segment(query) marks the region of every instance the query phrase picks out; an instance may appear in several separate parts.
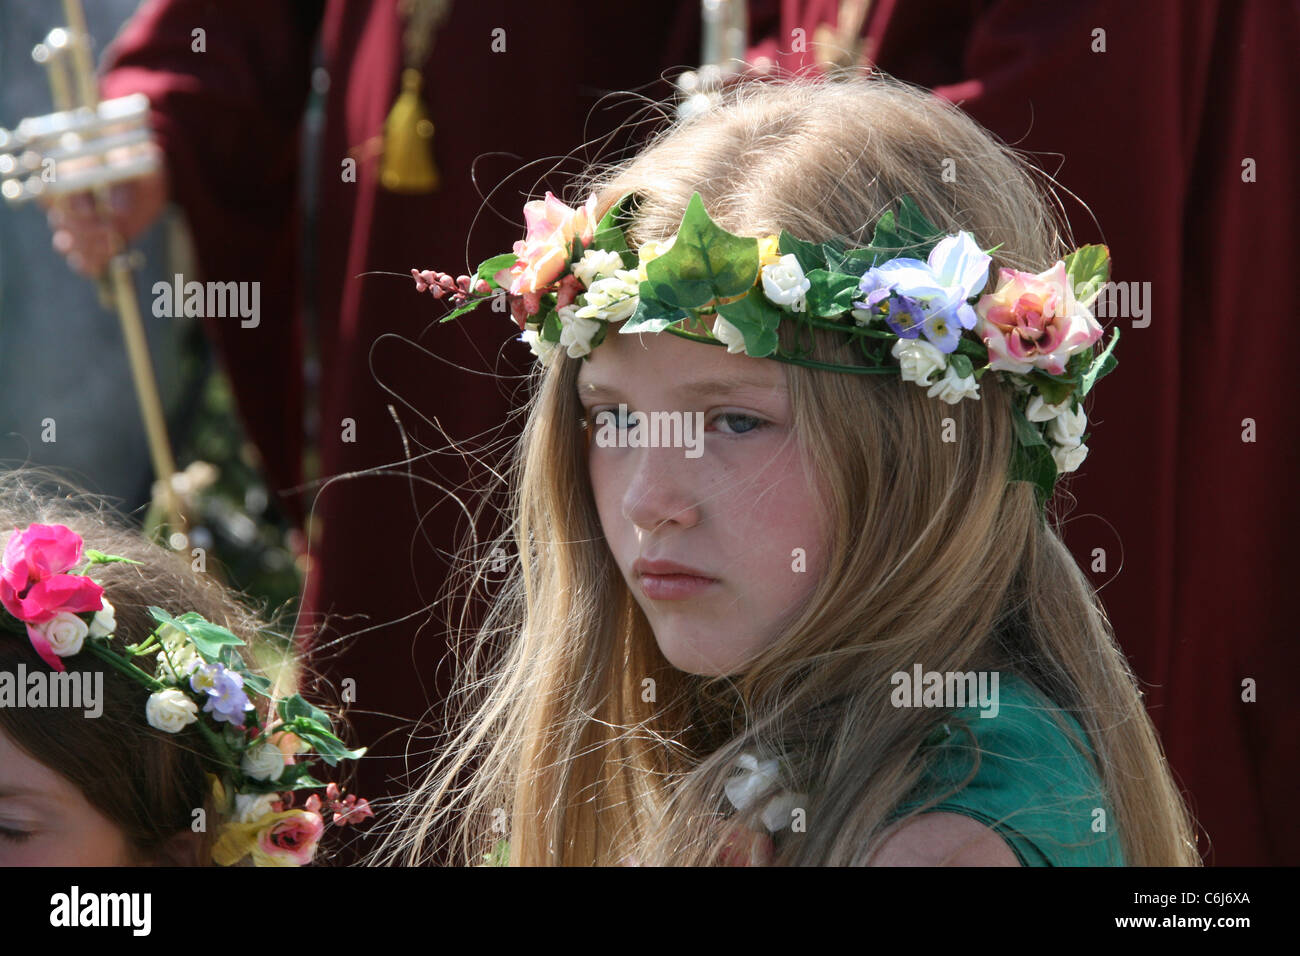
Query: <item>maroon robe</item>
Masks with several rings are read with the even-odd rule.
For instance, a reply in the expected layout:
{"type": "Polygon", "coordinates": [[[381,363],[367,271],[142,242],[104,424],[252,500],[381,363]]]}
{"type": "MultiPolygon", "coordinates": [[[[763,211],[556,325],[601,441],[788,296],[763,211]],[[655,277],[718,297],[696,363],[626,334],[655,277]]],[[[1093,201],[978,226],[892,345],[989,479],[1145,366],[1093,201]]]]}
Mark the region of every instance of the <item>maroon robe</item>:
{"type": "MultiPolygon", "coordinates": [[[[1300,207],[1293,164],[1300,147],[1294,115],[1300,20],[1295,3],[1133,2],[1044,3],[1033,0],[876,0],[863,29],[868,57],[885,73],[934,89],[1016,148],[1043,153],[1034,159],[1090,207],[1101,230],[1078,204],[1065,199],[1076,242],[1108,242],[1117,282],[1151,283],[1147,319],[1107,318],[1120,326],[1119,367],[1092,396],[1090,456],[1068,484],[1077,502],[1066,523],[1065,540],[1098,589],[1120,642],[1139,677],[1174,773],[1201,825],[1200,849],[1208,863],[1224,865],[1300,863],[1300,831],[1291,815],[1300,792],[1296,755],[1300,716],[1291,680],[1300,670],[1300,643],[1287,589],[1300,577],[1294,534],[1300,529],[1300,498],[1283,491],[1299,465],[1300,405],[1284,392],[1294,375],[1293,340],[1262,335],[1290,315],[1300,207]],[[1106,550],[1106,572],[1092,573],[1094,548],[1106,550]],[[1258,702],[1243,702],[1243,681],[1257,681],[1258,702]],[[1097,27],[1105,30],[1106,52],[1091,52],[1097,27]],[[1243,161],[1254,159],[1256,182],[1243,181],[1243,161]],[[1247,418],[1255,422],[1255,441],[1243,441],[1247,418]]],[[[766,56],[792,71],[810,65],[812,55],[791,52],[792,29],[835,21],[838,4],[831,0],[752,2],[754,46],[747,58],[766,56]]]]}
{"type": "Polygon", "coordinates": [[[386,778],[402,773],[408,749],[413,768],[425,765],[432,745],[428,736],[411,741],[409,723],[443,698],[451,670],[445,624],[459,614],[459,603],[426,610],[438,596],[468,521],[448,495],[453,490],[472,512],[486,473],[438,435],[432,419],[471,454],[490,438],[502,443],[518,431],[506,418],[522,395],[517,378],[533,359],[507,315],[483,310],[460,322],[437,323],[446,306],[414,290],[411,267],[462,273],[524,237],[522,202],[562,189],[583,163],[571,160],[543,179],[558,158],[618,128],[635,107],[596,102],[609,91],[636,89],[659,99],[671,91],[661,72],[697,62],[699,43],[699,4],[681,0],[650,15],[637,4],[455,2],[424,69],[424,98],[436,129],[433,146],[443,185],[432,195],[399,195],[379,188],[377,159],[360,159],[355,182],[343,182],[342,164],[351,149],[378,135],[399,88],[401,31],[395,2],[325,4],[319,35],[329,82],[318,170],[315,282],[303,287],[298,219],[300,121],[311,76],[312,4],[145,2],[109,50],[103,96],[147,92],[178,200],[190,219],[203,279],[261,281],[261,323],[247,330],[235,319],[208,321],[272,492],[295,522],[311,507],[320,526],[305,587],[304,624],[329,616],[312,660],[339,694],[344,678],[356,681],[349,719],[370,753],[362,762],[357,790],[367,798],[403,790],[386,778]],[[303,479],[303,301],[315,311],[320,347],[320,474],[326,477],[379,467],[378,475],[329,480],[314,499],[298,492],[303,479]],[[404,426],[414,462],[410,466],[390,406],[404,426]],[[206,52],[192,52],[192,30],[204,28],[206,52]],[[492,51],[496,28],[504,29],[505,52],[492,51]]]}

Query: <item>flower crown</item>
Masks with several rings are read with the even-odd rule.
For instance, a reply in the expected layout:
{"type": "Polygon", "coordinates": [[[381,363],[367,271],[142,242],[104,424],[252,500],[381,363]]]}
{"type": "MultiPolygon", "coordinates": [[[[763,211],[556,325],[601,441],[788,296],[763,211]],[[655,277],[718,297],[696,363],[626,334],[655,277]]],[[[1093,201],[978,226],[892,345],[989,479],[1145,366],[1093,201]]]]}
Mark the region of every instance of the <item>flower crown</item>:
{"type": "Polygon", "coordinates": [[[66,672],[62,658],[88,651],[151,690],[144,712],[150,727],[174,735],[193,723],[222,767],[222,776],[208,775],[224,824],[211,853],[218,865],[234,865],[249,855],[256,866],[296,866],[311,862],[324,827],[322,807],[333,811],[333,824],[344,826],[374,815],[367,801],[350,794],[343,800],[336,784],[320,782],[311,776],[312,765],[296,758],[311,751],[328,765],[363,756],[365,748],[351,750],[335,735],[329,717],[298,695],[273,701],[270,679],[251,672],[236,648],[246,642],[192,611],[173,617],[159,607],[148,607],[158,626],[143,642],[125,647],[126,655],[113,650],[109,641],[116,628],[114,608],[103,596],[104,587],[87,575],[98,564],[141,562],[88,549],[83,554],[83,539],[64,525],[31,524],[26,531],[13,531],[0,561],[0,629],[26,635],[37,653],[54,671],[66,672]],[[247,693],[267,698],[272,719],[264,726],[247,693]],[[325,801],[313,793],[300,809],[292,807],[295,790],[325,788],[325,801]],[[136,665],[135,658],[157,656],[153,673],[136,665]],[[297,754],[284,754],[279,743],[293,742],[297,754]]]}
{"type": "Polygon", "coordinates": [[[1110,275],[1108,248],[1086,244],[1038,275],[1001,268],[996,289],[985,293],[993,249],[981,250],[968,232],[944,235],[907,195],[878,218],[870,245],[853,249],[836,240],[819,243],[799,239],[785,231],[760,238],[736,236],[713,223],[696,191],[674,236],[630,250],[624,233],[635,213],[636,194],[627,192],[596,224],[596,195],[572,210],[549,193],[524,205],[528,233],[511,252],[485,260],[471,277],[411,269],[418,291],[448,298],[455,309],[440,321],[450,321],[490,300],[495,311],[509,310],[534,354],[549,365],[562,347],[571,358],[587,357],[617,322],[621,333],[666,332],[754,357],[855,374],[898,374],[949,404],[979,397],[979,379],[990,370],[1009,375],[1016,392],[1013,412],[1017,445],[1009,480],[1032,482],[1044,507],[1059,474],[1074,471],[1087,455],[1086,417],[1080,403],[1097,381],[1116,366],[1117,327],[1104,351],[1094,349],[1103,332],[1089,308],[1110,275]],[[832,329],[849,335],[861,351],[865,364],[832,364],[809,359],[813,344],[802,348],[802,329],[832,329]],[[782,321],[796,322],[801,331],[793,352],[780,346],[776,330],[782,321]],[[696,321],[704,314],[717,314],[712,329],[696,321]]]}

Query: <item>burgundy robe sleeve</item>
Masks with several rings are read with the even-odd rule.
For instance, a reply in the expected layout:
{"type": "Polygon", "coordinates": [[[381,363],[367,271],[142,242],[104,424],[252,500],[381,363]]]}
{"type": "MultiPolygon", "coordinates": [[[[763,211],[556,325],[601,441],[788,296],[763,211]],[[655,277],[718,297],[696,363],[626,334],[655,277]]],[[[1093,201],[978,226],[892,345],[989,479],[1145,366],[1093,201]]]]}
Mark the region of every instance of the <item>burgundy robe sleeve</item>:
{"type": "MultiPolygon", "coordinates": [[[[314,27],[311,4],[146,0],[106,51],[100,94],[106,98],[142,92],[151,99],[151,123],[165,155],[172,197],[195,227],[192,231],[200,274],[184,280],[260,282],[258,325],[244,328],[242,319],[205,316],[205,326],[224,361],[247,433],[263,458],[263,469],[273,494],[295,486],[302,481],[302,338],[292,280],[297,268],[297,204],[300,119],[309,83],[314,27]]],[[[303,521],[298,497],[276,495],[279,504],[293,522],[303,521]]]]}

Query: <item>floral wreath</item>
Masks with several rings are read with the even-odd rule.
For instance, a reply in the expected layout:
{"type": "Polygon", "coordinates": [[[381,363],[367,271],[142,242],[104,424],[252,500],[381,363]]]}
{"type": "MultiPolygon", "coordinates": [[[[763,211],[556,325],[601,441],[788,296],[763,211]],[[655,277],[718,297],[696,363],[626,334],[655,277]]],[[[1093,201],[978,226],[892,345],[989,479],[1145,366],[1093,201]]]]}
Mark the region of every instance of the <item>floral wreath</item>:
{"type": "Polygon", "coordinates": [[[274,701],[269,678],[251,672],[236,648],[246,642],[191,610],[174,617],[154,605],[148,610],[158,625],[145,641],[125,647],[125,656],[112,649],[109,642],[116,628],[114,608],[103,596],[104,587],[87,575],[98,564],[141,562],[88,549],[83,553],[83,539],[64,525],[32,524],[11,534],[0,562],[0,629],[26,635],[37,653],[54,671],[66,672],[62,658],[87,651],[151,690],[144,712],[149,726],[172,735],[193,724],[222,768],[222,776],[208,775],[215,801],[225,821],[212,849],[213,862],[228,867],[250,856],[255,866],[295,866],[310,863],[325,826],[322,809],[331,810],[334,825],[344,826],[374,815],[366,800],[349,794],[343,799],[337,785],[312,778],[312,764],[297,758],[310,751],[330,766],[363,756],[366,748],[348,749],[334,733],[329,717],[298,695],[274,701]],[[272,718],[264,725],[248,694],[266,697],[272,718]],[[313,793],[300,809],[293,806],[296,790],[325,788],[325,800],[313,793]],[[156,666],[143,670],[134,659],[156,655],[156,666]],[[280,744],[292,744],[297,753],[284,753],[280,744]]]}
{"type": "Polygon", "coordinates": [[[668,332],[695,341],[724,346],[732,352],[837,372],[898,374],[949,404],[979,397],[979,379],[990,370],[1009,376],[1016,392],[1013,413],[1017,444],[1009,480],[1031,482],[1043,508],[1060,474],[1076,471],[1088,453],[1082,400],[1101,377],[1116,368],[1117,327],[1103,352],[1093,348],[1104,333],[1089,309],[1110,275],[1109,251],[1104,245],[1084,245],[1038,275],[1002,268],[994,291],[985,293],[993,249],[981,250],[967,231],[944,235],[907,195],[878,218],[870,245],[851,249],[839,241],[809,242],[784,231],[760,238],[736,236],[713,223],[696,191],[675,235],[630,250],[624,233],[635,212],[636,193],[627,193],[596,223],[596,194],[574,210],[549,193],[524,205],[528,233],[510,252],[484,260],[472,277],[411,269],[418,291],[448,298],[455,309],[440,320],[448,322],[490,300],[495,311],[509,310],[534,354],[548,366],[561,348],[572,358],[588,357],[616,322],[621,333],[668,332]],[[852,336],[866,364],[842,365],[811,360],[802,344],[802,329],[829,328],[852,336]],[[794,320],[801,332],[793,352],[779,346],[777,326],[794,320]],[[715,312],[713,330],[689,331],[681,325],[715,312]]]}

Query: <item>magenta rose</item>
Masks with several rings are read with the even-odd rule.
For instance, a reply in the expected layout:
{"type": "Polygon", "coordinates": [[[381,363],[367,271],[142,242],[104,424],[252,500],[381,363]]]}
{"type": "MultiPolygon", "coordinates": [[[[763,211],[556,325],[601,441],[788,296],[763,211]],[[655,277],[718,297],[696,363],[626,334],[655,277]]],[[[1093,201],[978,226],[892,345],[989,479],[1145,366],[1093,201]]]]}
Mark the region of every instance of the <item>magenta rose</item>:
{"type": "Polygon", "coordinates": [[[65,667],[37,625],[44,624],[63,612],[76,614],[101,610],[103,606],[103,587],[83,575],[61,573],[79,564],[82,556],[82,538],[63,525],[31,524],[26,531],[15,530],[9,539],[0,563],[0,604],[17,619],[28,624],[27,631],[34,648],[44,661],[57,671],[64,671],[65,667]]]}

